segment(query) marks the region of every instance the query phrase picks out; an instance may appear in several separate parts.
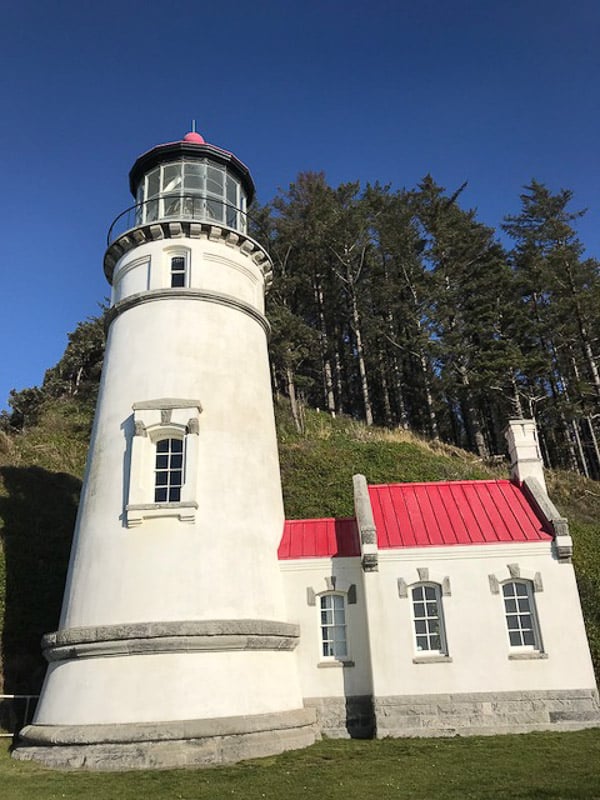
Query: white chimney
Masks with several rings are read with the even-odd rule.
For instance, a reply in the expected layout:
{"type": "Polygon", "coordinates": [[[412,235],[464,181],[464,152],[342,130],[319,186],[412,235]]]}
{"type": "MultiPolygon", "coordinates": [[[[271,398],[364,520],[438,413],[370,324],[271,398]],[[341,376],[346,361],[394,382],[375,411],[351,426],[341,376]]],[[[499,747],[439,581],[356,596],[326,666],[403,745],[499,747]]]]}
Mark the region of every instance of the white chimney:
{"type": "Polygon", "coordinates": [[[535,421],[531,419],[514,419],[509,421],[505,436],[507,440],[511,466],[511,479],[523,482],[530,477],[537,480],[547,495],[547,490],[545,481],[543,460],[539,446],[535,421]]]}

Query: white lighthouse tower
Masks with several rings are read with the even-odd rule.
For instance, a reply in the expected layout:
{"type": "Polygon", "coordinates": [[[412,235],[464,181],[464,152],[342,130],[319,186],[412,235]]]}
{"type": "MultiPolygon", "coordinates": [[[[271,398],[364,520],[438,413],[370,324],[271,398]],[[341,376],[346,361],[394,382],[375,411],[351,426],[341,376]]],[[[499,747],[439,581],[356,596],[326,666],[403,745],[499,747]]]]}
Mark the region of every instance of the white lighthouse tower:
{"type": "Polygon", "coordinates": [[[138,158],[129,174],[136,205],[117,218],[110,231],[104,266],[112,291],[105,362],[59,628],[42,643],[49,667],[33,724],[24,729],[15,755],[53,765],[108,769],[226,762],[303,746],[314,741],[314,712],[303,708],[294,650],[299,638],[298,627],[287,622],[276,552],[284,520],[267,351],[268,323],[264,315],[264,293],[272,272],[268,254],[248,235],[246,209],[255,191],[248,169],[232,154],[209,144],[194,131],[179,141],[158,146],[138,158]]]}

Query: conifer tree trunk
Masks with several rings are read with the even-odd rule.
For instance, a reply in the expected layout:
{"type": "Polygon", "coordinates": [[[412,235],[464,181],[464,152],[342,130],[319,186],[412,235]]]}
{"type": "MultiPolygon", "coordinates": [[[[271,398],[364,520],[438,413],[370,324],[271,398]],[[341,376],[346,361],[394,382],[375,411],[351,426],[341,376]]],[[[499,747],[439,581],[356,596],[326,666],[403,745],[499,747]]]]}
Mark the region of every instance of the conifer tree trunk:
{"type": "Polygon", "coordinates": [[[359,368],[360,384],[365,414],[365,421],[368,426],[373,425],[373,415],[370,397],[366,366],[360,317],[354,285],[350,283],[350,296],[353,327],[359,368]]]}
{"type": "Polygon", "coordinates": [[[327,329],[324,310],[324,295],[321,283],[320,276],[316,274],[313,281],[313,288],[319,321],[321,358],[323,366],[323,374],[324,390],[327,410],[333,416],[335,416],[336,410],[331,362],[328,353],[327,341],[328,343],[327,329]]]}
{"type": "Polygon", "coordinates": [[[296,429],[299,434],[302,434],[304,431],[302,419],[296,393],[295,378],[292,368],[287,364],[285,372],[286,376],[287,391],[290,401],[292,415],[296,429]]]}

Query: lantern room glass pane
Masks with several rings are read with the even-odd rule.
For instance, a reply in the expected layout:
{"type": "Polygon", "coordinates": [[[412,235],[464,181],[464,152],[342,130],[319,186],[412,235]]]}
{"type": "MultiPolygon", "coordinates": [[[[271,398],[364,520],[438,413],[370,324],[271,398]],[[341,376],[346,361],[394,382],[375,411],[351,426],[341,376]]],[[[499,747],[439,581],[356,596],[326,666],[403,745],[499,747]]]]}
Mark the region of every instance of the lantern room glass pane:
{"type": "Polygon", "coordinates": [[[163,168],[162,193],[170,193],[180,190],[182,182],[183,163],[177,163],[175,164],[167,164],[163,168]]]}
{"type": "Polygon", "coordinates": [[[149,172],[146,179],[147,183],[146,200],[156,196],[160,193],[160,169],[159,167],[149,172]]]}
{"type": "Polygon", "coordinates": [[[184,166],[184,188],[185,194],[200,192],[204,190],[205,182],[206,165],[202,163],[198,163],[186,162],[184,166]]]}
{"type": "Polygon", "coordinates": [[[224,184],[225,174],[223,170],[219,168],[211,166],[207,166],[207,176],[206,189],[209,194],[217,195],[223,197],[224,195],[224,184]]]}

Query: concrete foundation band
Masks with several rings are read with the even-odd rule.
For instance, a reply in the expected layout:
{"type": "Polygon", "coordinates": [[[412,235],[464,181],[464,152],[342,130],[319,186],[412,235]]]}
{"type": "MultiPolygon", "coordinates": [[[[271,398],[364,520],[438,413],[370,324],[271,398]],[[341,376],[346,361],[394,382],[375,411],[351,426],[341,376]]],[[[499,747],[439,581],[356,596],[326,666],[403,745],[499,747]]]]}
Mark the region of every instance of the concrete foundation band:
{"type": "Polygon", "coordinates": [[[178,652],[233,650],[294,650],[299,641],[299,627],[293,624],[266,620],[208,620],[204,621],[191,621],[140,623],[73,628],[48,634],[42,638],[42,649],[48,662],[80,658],[88,658],[115,655],[131,655],[178,652]]]}

